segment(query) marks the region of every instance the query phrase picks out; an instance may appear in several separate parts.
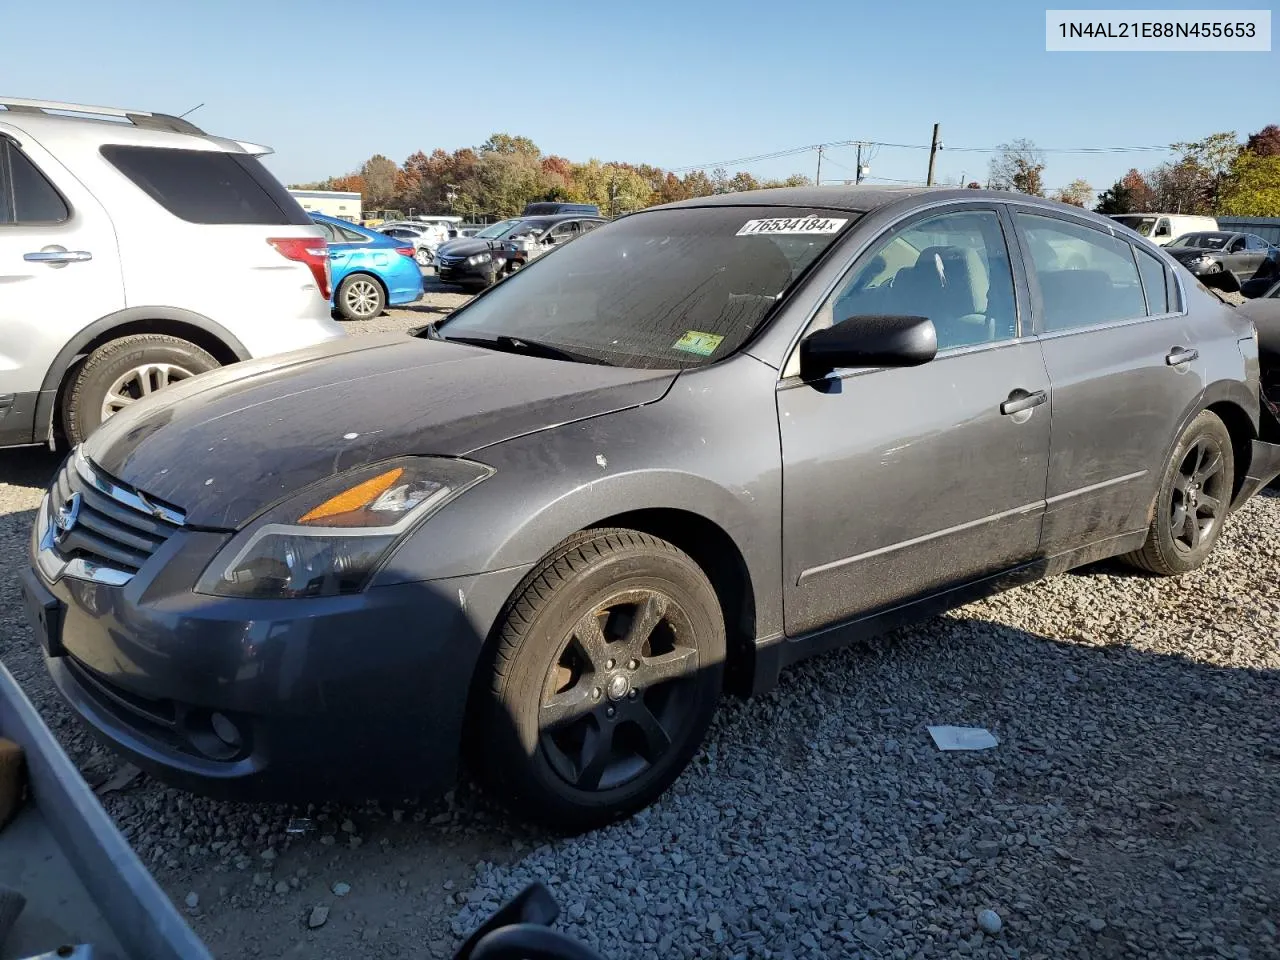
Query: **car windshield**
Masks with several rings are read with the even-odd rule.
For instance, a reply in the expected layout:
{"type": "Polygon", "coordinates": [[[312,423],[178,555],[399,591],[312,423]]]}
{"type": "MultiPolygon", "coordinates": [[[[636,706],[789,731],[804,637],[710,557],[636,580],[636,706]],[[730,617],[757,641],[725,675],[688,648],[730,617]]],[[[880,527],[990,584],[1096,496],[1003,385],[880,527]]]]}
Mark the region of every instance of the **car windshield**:
{"type": "Polygon", "coordinates": [[[478,239],[503,239],[507,236],[507,232],[524,221],[516,219],[508,219],[488,226],[474,234],[474,237],[478,239]]]}
{"type": "Polygon", "coordinates": [[[732,354],[747,340],[797,279],[858,215],[849,212],[736,206],[661,210],[638,214],[604,225],[538,259],[439,324],[431,335],[477,340],[522,339],[614,365],[642,368],[675,369],[704,365],[732,354]]]}
{"type": "Polygon", "coordinates": [[[1156,223],[1157,218],[1153,217],[1125,216],[1117,216],[1114,219],[1143,236],[1150,237],[1156,223]]]}
{"type": "Polygon", "coordinates": [[[1168,246],[1172,247],[1184,247],[1210,249],[1221,249],[1231,240],[1232,235],[1216,233],[1193,233],[1178,238],[1168,246]]]}

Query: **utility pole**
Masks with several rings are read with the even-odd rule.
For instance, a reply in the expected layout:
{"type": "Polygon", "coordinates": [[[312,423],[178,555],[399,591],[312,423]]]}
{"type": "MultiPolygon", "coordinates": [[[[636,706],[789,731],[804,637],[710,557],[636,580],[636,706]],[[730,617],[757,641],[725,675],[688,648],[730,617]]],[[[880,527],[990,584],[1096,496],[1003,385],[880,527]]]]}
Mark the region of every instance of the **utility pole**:
{"type": "Polygon", "coordinates": [[[815,183],[816,187],[821,185],[821,168],[824,145],[819,145],[817,149],[817,170],[815,183]]]}
{"type": "Polygon", "coordinates": [[[856,146],[856,162],[855,185],[860,184],[862,179],[862,152],[863,144],[859,141],[856,146]]]}
{"type": "Polygon", "coordinates": [[[940,124],[936,123],[933,126],[933,132],[929,158],[927,181],[927,185],[933,186],[934,182],[935,160],[939,145],[940,124]]]}

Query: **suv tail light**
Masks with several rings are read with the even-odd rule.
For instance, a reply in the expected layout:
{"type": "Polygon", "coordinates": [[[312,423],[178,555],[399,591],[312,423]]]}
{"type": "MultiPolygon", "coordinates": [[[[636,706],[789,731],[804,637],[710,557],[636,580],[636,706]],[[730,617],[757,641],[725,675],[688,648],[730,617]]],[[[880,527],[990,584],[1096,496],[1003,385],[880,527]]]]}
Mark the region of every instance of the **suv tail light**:
{"type": "Polygon", "coordinates": [[[283,256],[292,261],[303,263],[309,267],[324,300],[329,300],[332,295],[331,275],[327,241],[323,238],[303,237],[301,238],[272,238],[267,241],[283,256]]]}
{"type": "Polygon", "coordinates": [[[396,252],[401,255],[406,257],[413,258],[415,255],[415,249],[411,246],[406,246],[404,247],[397,247],[396,252]]]}

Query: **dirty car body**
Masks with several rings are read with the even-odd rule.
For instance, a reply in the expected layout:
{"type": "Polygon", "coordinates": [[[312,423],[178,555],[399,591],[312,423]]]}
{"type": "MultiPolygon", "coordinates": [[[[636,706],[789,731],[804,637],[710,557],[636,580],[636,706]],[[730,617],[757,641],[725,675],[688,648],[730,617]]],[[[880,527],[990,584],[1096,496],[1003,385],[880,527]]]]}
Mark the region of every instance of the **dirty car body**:
{"type": "MultiPolygon", "coordinates": [[[[608,551],[629,550],[627,563],[682,563],[692,586],[662,602],[692,608],[703,579],[715,602],[674,632],[723,629],[723,647],[701,646],[697,668],[731,691],[765,691],[788,663],[988,593],[1105,557],[1139,551],[1172,504],[1175,527],[1197,543],[1280,469],[1277,449],[1260,416],[1258,346],[1252,324],[1195,282],[1162,250],[1095,215],[1034,198],[988,191],[855,188],[765,191],[688,201],[627,216],[545,255],[417,338],[371,337],[211,372],[112,418],[67,460],[39,511],[26,583],[56,685],[93,731],[149,771],[199,792],[258,798],[444,789],[462,760],[498,750],[499,734],[464,749],[500,673],[491,652],[517,635],[530,649],[528,585],[553,575],[567,582],[608,551]],[[1177,473],[1200,455],[1185,444],[1212,420],[1205,451],[1226,453],[1215,482],[1177,473]],[[423,497],[397,525],[372,527],[387,483],[388,496],[423,497]],[[308,517],[345,515],[352,503],[363,524],[348,536],[340,522],[308,541],[308,517]]],[[[650,667],[647,651],[626,664],[588,654],[586,703],[595,726],[632,716],[646,739],[614,786],[547,788],[542,808],[621,813],[655,797],[680,771],[653,746],[667,740],[693,755],[679,731],[626,711],[650,695],[620,671],[650,667]]],[[[568,602],[545,636],[578,638],[594,621],[568,602]]],[[[503,760],[565,769],[548,740],[503,760]]]]}

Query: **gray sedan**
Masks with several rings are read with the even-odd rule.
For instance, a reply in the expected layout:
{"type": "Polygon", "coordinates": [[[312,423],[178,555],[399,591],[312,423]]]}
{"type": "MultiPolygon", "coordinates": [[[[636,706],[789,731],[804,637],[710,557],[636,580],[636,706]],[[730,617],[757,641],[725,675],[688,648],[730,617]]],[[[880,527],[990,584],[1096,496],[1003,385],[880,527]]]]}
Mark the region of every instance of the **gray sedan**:
{"type": "Polygon", "coordinates": [[[767,691],[788,664],[1019,583],[1115,555],[1157,575],[1181,575],[1207,560],[1231,513],[1280,470],[1280,452],[1260,415],[1258,348],[1252,323],[1199,285],[1164,251],[1098,215],[1026,196],[978,191],[860,188],[764,190],[695,200],[629,215],[545,255],[416,337],[362,338],[217,370],[170,388],[115,415],[66,460],[38,513],[24,592],[55,683],[93,732],[158,776],[197,791],[254,798],[443,791],[465,761],[522,815],[582,828],[630,813],[662,795],[697,751],[722,692],[767,691]]]}

